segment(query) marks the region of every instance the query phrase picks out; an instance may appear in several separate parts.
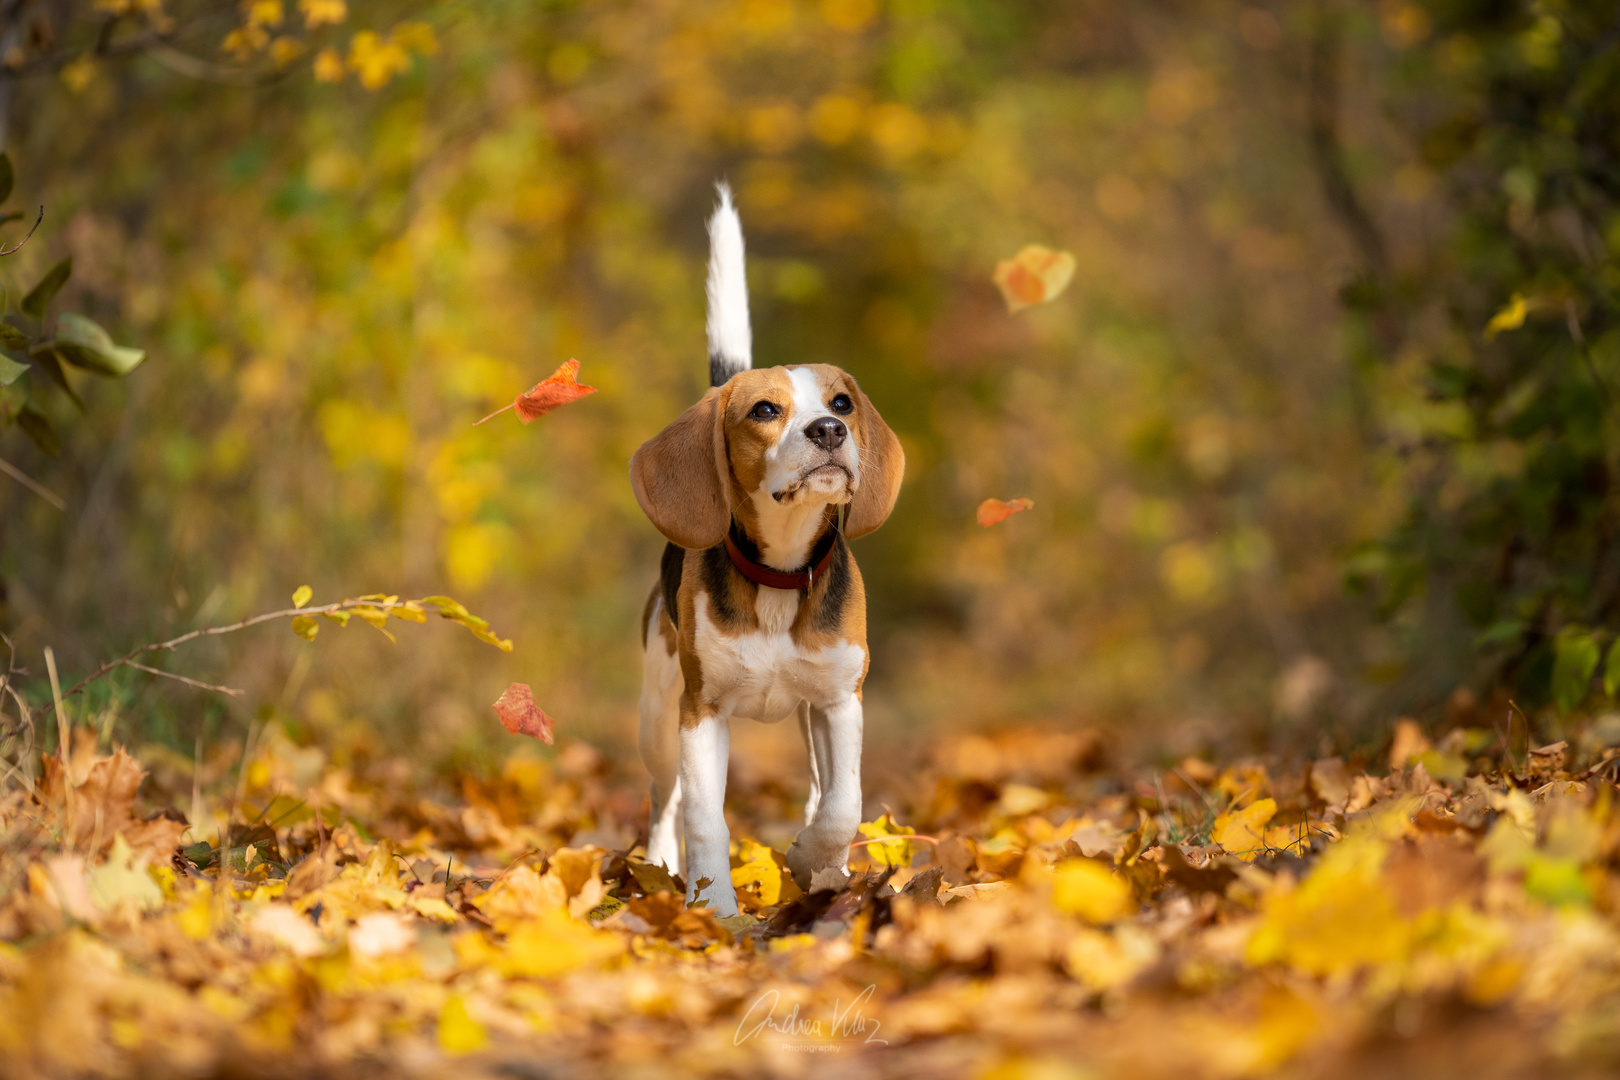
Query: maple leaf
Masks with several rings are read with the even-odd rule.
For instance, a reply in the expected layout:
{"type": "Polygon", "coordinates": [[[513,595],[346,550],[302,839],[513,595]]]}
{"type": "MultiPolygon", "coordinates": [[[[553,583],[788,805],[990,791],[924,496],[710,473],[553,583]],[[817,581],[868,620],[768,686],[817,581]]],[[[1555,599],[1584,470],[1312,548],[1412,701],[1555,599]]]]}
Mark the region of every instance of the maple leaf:
{"type": "Polygon", "coordinates": [[[534,701],[532,690],[527,684],[513,682],[493,705],[503,725],[509,732],[537,738],[549,745],[553,744],[553,721],[534,701]]]}
{"type": "Polygon", "coordinates": [[[1013,259],[998,262],[993,277],[1011,313],[1052,300],[1064,291],[1072,279],[1076,265],[1074,257],[1068,252],[1052,250],[1040,245],[1025,246],[1013,259]]]}
{"type": "Polygon", "coordinates": [[[1027,497],[1018,497],[1007,501],[991,498],[984,500],[977,509],[976,518],[979,525],[988,527],[1003,521],[1014,514],[1034,508],[1034,501],[1027,497]]]}
{"type": "Polygon", "coordinates": [[[514,407],[522,423],[527,424],[556,408],[598,391],[594,387],[578,383],[576,378],[580,363],[575,359],[570,359],[558,367],[553,373],[530,390],[517,396],[512,404],[499,409],[476,422],[475,427],[514,407]]]}
{"type": "Polygon", "coordinates": [[[1228,811],[1217,818],[1212,831],[1212,839],[1229,853],[1246,862],[1253,862],[1264,846],[1265,827],[1276,813],[1277,805],[1274,799],[1266,798],[1256,801],[1245,809],[1228,811]]]}

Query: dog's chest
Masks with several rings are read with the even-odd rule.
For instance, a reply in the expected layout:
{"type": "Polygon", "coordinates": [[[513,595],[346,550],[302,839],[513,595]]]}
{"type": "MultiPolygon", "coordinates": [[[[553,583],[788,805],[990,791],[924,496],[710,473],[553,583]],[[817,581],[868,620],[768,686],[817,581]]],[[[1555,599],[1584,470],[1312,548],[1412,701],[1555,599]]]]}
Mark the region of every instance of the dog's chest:
{"type": "Polygon", "coordinates": [[[793,714],[801,700],[824,707],[853,693],[864,666],[864,649],[846,642],[808,651],[792,641],[790,631],[798,609],[799,593],[761,587],[755,607],[760,629],[732,636],[721,633],[709,616],[708,597],[700,593],[696,600],[695,648],[701,665],[704,697],[715,704],[724,715],[774,722],[793,714]]]}

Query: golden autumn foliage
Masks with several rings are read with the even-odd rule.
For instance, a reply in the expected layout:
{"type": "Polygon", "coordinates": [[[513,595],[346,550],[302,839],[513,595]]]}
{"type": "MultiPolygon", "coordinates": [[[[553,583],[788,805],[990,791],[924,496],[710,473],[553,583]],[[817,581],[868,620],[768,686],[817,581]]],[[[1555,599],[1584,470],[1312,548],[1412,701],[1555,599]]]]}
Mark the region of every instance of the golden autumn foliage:
{"type": "Polygon", "coordinates": [[[122,749],[107,754],[84,732],[66,763],[50,757],[32,791],[15,783],[0,800],[0,827],[8,852],[0,908],[0,1073],[10,1076],[114,1076],[153,1070],[215,1076],[250,1052],[259,1076],[353,1075],[380,1066],[412,1076],[497,1074],[519,1060],[581,1063],[611,1073],[651,1059],[682,1075],[796,1076],[819,1055],[888,1075],[932,1073],[948,1045],[951,1075],[1024,1076],[1060,1061],[1098,1077],[1362,1076],[1489,1050],[1493,1075],[1544,1075],[1612,1064],[1605,1019],[1620,1002],[1620,826],[1612,777],[1620,751],[1583,734],[1581,751],[1548,747],[1516,778],[1479,756],[1457,781],[1437,782],[1417,763],[1377,776],[1318,760],[1303,779],[1270,762],[1186,763],[1171,773],[1105,770],[1071,733],[1017,730],[946,742],[912,762],[914,800],[861,827],[868,840],[929,830],[929,843],[855,846],[847,885],[803,895],[783,871],[783,848],[751,837],[792,834],[774,779],[738,794],[732,874],[746,913],[726,920],[683,905],[678,880],[646,862],[616,816],[634,802],[593,751],[565,739],[555,760],[515,756],[493,775],[432,778],[384,753],[337,766],[321,750],[270,731],[244,761],[159,762],[152,777],[122,749]],[[197,784],[199,822],[146,809],[197,784]],[[1298,844],[1273,846],[1276,818],[1298,819],[1298,844]],[[976,780],[953,771],[965,753],[981,764],[976,780]]]}

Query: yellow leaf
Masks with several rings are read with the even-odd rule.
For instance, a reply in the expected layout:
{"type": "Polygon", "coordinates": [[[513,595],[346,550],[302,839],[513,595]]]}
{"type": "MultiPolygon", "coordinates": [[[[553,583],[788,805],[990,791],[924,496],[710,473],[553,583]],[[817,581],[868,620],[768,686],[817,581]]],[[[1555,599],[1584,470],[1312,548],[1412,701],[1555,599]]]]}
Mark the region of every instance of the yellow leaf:
{"type": "Polygon", "coordinates": [[[346,627],[351,616],[350,612],[344,611],[334,611],[332,612],[322,612],[322,616],[342,626],[346,627]]]}
{"type": "Polygon", "coordinates": [[[313,641],[319,631],[319,625],[313,618],[306,616],[297,616],[292,621],[292,628],[295,633],[307,640],[313,641]]]}
{"type": "Polygon", "coordinates": [[[127,901],[140,910],[148,911],[160,908],[163,903],[162,891],[148,873],[144,859],[137,860],[121,832],[115,837],[106,862],[89,870],[87,877],[90,895],[96,906],[103,911],[112,911],[127,901]]]}
{"type": "Polygon", "coordinates": [[[453,924],[459,918],[458,914],[445,900],[438,898],[421,897],[413,898],[410,902],[412,909],[425,918],[433,919],[453,924]]]}
{"type": "MultiPolygon", "coordinates": [[[[1329,847],[1310,874],[1297,888],[1273,890],[1265,896],[1260,924],[1248,942],[1246,956],[1251,964],[1281,962],[1313,975],[1335,976],[1404,959],[1419,939],[1419,929],[1399,914],[1383,874],[1388,845],[1379,830],[1400,829],[1409,812],[1392,811],[1387,819],[1362,825],[1358,831],[1329,847]]],[[[1423,933],[1432,940],[1443,928],[1432,925],[1423,933]]]]}
{"type": "Polygon", "coordinates": [[[1057,867],[1053,885],[1053,903],[1062,912],[1078,915],[1093,924],[1105,924],[1127,916],[1132,911],[1131,892],[1128,884],[1108,868],[1092,859],[1068,859],[1057,867]]]}
{"type": "Polygon", "coordinates": [[[348,13],[345,0],[300,0],[298,7],[304,18],[305,28],[313,29],[326,24],[338,25],[345,21],[348,13]]]}
{"type": "Polygon", "coordinates": [[[343,81],[345,74],[345,67],[340,53],[334,48],[325,48],[318,53],[313,63],[313,73],[317,81],[335,83],[343,81]]]}
{"type": "Polygon", "coordinates": [[[894,823],[891,813],[887,812],[876,820],[861,824],[857,829],[862,836],[883,842],[866,845],[865,851],[873,861],[886,866],[909,867],[914,853],[914,843],[907,840],[881,840],[885,837],[914,835],[914,829],[894,823]]]}
{"type": "Polygon", "coordinates": [[[779,862],[780,856],[770,846],[745,839],[739,842],[739,856],[742,860],[742,865],[732,868],[731,873],[733,887],[739,890],[754,889],[763,905],[772,906],[781,902],[782,884],[782,866],[779,862]]]}
{"type": "Polygon", "coordinates": [[[464,1054],[480,1049],[487,1041],[487,1032],[469,1013],[464,999],[459,995],[453,995],[447,999],[440,1013],[438,1029],[438,1042],[445,1051],[452,1054],[464,1054]]]}
{"type": "Polygon", "coordinates": [[[422,624],[426,622],[426,613],[419,603],[411,600],[403,604],[390,609],[390,614],[399,619],[415,623],[422,624]]]}
{"type": "Polygon", "coordinates": [[[308,603],[312,596],[312,589],[307,585],[300,585],[292,595],[292,602],[296,608],[301,608],[308,603]]]}
{"type": "Polygon", "coordinates": [[[249,26],[279,26],[284,18],[284,10],[281,0],[251,0],[248,10],[248,17],[247,21],[249,26]]]}
{"type": "Polygon", "coordinates": [[[626,946],[625,940],[616,934],[597,930],[572,918],[563,910],[553,910],[518,924],[508,935],[506,946],[495,963],[503,975],[521,977],[552,977],[605,961],[622,953],[626,946]]]}
{"type": "Polygon", "coordinates": [[[1488,340],[1503,331],[1517,329],[1523,325],[1529,310],[1529,304],[1522,294],[1514,293],[1509,303],[1492,317],[1485,328],[1485,336],[1488,340]]]}
{"type": "Polygon", "coordinates": [[[1212,831],[1212,839],[1229,853],[1244,861],[1253,861],[1264,848],[1265,827],[1277,811],[1277,806],[1273,798],[1259,799],[1243,810],[1232,810],[1218,817],[1212,831]]]}

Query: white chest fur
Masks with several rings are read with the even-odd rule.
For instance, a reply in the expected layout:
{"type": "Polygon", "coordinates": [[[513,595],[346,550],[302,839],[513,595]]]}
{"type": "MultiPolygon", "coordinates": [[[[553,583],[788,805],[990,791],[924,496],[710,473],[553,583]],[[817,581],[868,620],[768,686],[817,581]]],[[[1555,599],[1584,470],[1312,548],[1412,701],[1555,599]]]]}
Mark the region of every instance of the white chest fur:
{"type": "Polygon", "coordinates": [[[695,599],[695,650],[701,665],[704,698],[715,705],[721,718],[740,717],[776,723],[793,714],[801,700],[820,708],[845,699],[853,692],[866,660],[862,647],[846,642],[815,650],[804,650],[791,639],[790,630],[798,609],[799,593],[760,587],[756,607],[759,630],[735,636],[722,635],[709,614],[709,596],[700,593],[695,599]]]}

